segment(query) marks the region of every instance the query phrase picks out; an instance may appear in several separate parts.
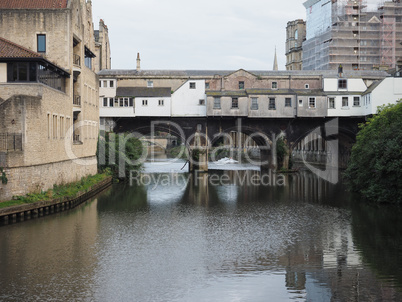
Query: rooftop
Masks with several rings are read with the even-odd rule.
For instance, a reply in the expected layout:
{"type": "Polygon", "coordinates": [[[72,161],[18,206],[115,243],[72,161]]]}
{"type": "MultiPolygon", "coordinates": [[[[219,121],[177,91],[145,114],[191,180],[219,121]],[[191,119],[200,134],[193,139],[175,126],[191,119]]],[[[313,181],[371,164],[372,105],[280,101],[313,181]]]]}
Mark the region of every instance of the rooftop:
{"type": "Polygon", "coordinates": [[[24,47],[14,43],[10,41],[0,37],[0,58],[42,58],[39,54],[24,47]]]}
{"type": "Polygon", "coordinates": [[[52,9],[67,8],[68,0],[1,0],[0,3],[0,9],[52,9]]]}

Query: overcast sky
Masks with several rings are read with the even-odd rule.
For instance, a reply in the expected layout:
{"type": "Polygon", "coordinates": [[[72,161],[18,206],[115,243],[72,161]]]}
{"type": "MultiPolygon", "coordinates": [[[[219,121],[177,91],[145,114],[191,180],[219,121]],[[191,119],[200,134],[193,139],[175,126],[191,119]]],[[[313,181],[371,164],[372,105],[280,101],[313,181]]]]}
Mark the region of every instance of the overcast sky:
{"type": "Polygon", "coordinates": [[[197,1],[189,0],[92,0],[95,29],[98,28],[99,19],[103,19],[109,30],[112,55],[112,69],[135,69],[137,51],[141,57],[141,69],[165,69],[236,70],[242,68],[248,70],[272,70],[274,57],[275,47],[277,51],[279,70],[285,70],[285,51],[286,25],[288,21],[305,18],[304,0],[285,0],[281,1],[265,0],[201,0],[197,1]]]}

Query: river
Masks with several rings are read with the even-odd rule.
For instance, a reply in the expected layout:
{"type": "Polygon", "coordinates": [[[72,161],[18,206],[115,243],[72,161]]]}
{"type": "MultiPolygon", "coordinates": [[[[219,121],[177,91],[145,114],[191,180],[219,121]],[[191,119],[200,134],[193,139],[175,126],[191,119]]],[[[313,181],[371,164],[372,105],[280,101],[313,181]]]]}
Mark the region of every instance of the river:
{"type": "Polygon", "coordinates": [[[389,206],[377,207],[361,203],[347,191],[342,182],[334,185],[324,181],[306,170],[293,174],[266,175],[262,177],[257,168],[249,165],[211,165],[209,174],[184,174],[183,162],[157,161],[146,163],[143,175],[132,174],[131,184],[118,184],[82,205],[69,211],[0,227],[0,301],[257,301],[402,301],[402,222],[400,209],[389,206]]]}

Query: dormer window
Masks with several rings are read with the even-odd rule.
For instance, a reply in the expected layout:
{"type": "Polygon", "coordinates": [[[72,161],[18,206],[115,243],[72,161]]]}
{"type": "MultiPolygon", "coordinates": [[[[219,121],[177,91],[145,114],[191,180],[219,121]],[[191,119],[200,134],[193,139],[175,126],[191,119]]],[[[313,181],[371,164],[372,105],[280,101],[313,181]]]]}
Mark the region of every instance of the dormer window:
{"type": "Polygon", "coordinates": [[[148,88],[152,88],[153,86],[153,81],[147,81],[147,86],[148,88]]]}
{"type": "Polygon", "coordinates": [[[345,79],[339,79],[338,82],[338,89],[347,89],[347,80],[345,79]]]}
{"type": "Polygon", "coordinates": [[[189,85],[190,90],[191,89],[195,89],[196,87],[196,83],[194,82],[190,82],[189,85]]]}

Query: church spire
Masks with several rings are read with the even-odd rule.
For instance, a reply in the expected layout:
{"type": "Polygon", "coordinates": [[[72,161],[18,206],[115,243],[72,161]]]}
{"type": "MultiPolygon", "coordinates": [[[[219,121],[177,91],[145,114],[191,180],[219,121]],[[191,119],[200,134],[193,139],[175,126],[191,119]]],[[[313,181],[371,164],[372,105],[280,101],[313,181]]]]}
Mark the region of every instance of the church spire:
{"type": "Polygon", "coordinates": [[[278,70],[278,64],[277,60],[276,45],[275,48],[275,53],[274,57],[273,70],[276,71],[278,70]]]}

